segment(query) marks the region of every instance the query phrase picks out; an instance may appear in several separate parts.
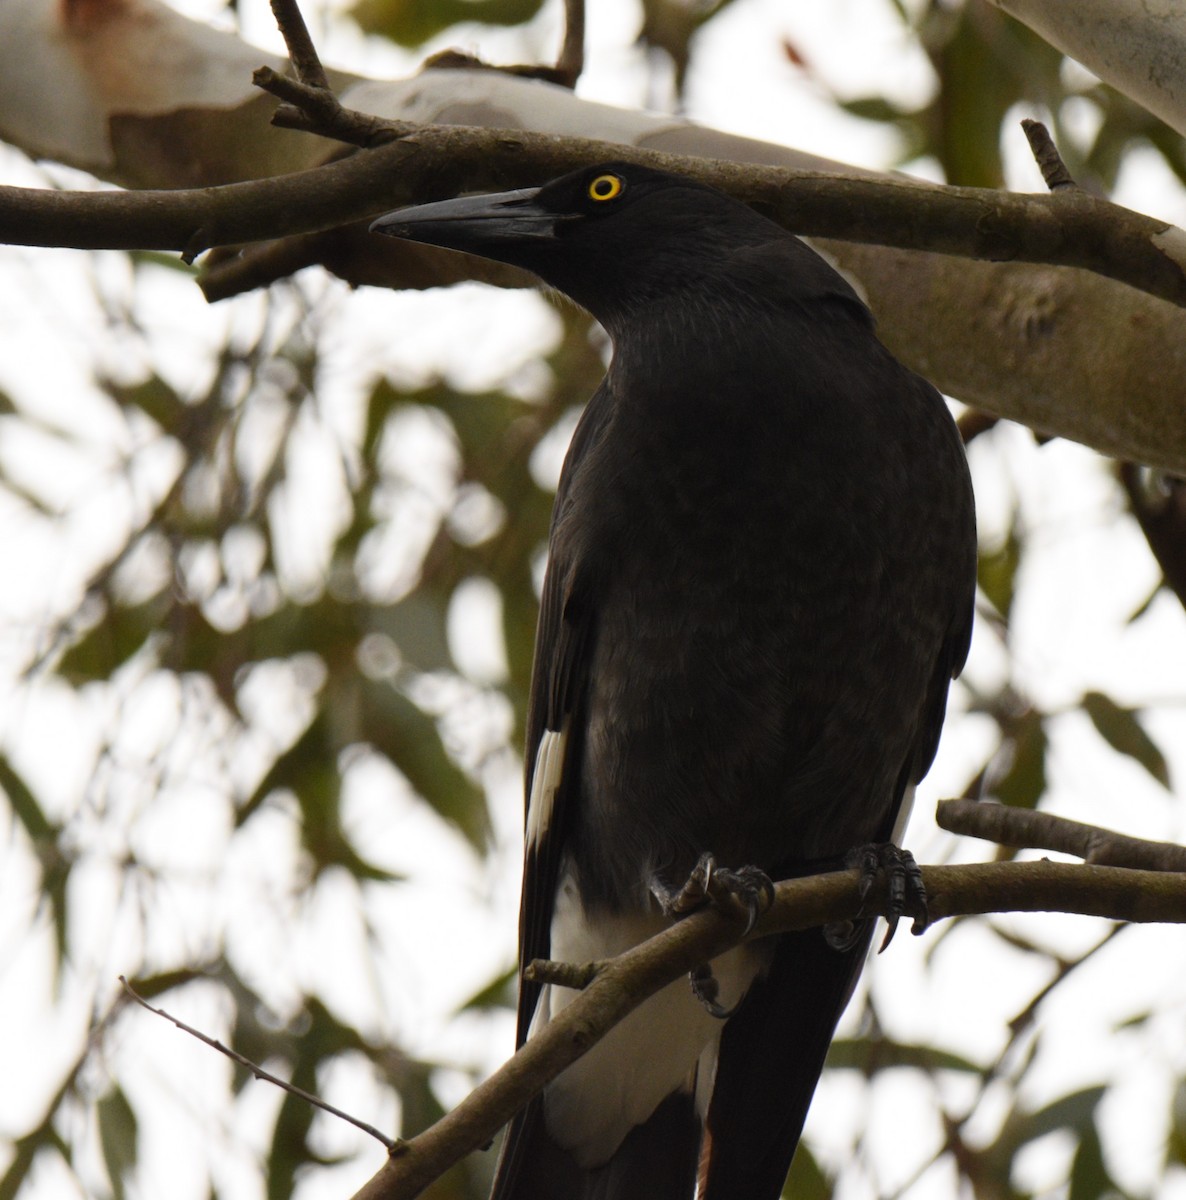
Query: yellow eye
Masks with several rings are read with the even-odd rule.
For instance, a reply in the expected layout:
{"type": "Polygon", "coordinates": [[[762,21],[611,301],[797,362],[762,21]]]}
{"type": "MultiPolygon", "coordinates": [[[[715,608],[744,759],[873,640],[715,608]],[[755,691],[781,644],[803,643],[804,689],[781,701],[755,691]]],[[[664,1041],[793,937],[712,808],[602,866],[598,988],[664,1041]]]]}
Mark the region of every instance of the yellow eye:
{"type": "Polygon", "coordinates": [[[624,185],[623,180],[615,174],[602,174],[593,179],[588,186],[587,193],[590,199],[600,202],[613,200],[622,193],[624,185]]]}

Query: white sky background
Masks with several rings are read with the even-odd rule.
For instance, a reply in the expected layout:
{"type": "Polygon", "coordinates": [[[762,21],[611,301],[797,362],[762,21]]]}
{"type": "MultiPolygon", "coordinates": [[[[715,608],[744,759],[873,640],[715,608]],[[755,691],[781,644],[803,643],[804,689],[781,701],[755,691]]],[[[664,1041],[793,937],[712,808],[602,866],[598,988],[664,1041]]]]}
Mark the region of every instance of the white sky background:
{"type": "MultiPolygon", "coordinates": [[[[409,875],[408,884],[369,888],[361,909],[352,887],[329,877],[306,905],[293,903],[297,843],[291,816],[278,804],[230,842],[225,812],[200,778],[175,780],[163,805],[148,774],[138,787],[136,769],[179,738],[178,763],[201,748],[173,684],[129,670],[116,689],[130,699],[119,787],[102,792],[124,806],[137,855],[170,871],[170,882],[155,892],[150,960],[159,966],[200,957],[211,927],[228,926],[237,962],[250,961],[278,1010],[310,981],[340,1016],[364,1029],[393,1032],[409,1050],[492,1069],[511,1048],[511,1020],[450,1019],[449,1012],[513,957],[522,799],[511,763],[493,780],[497,851],[486,863],[372,763],[355,765],[349,805],[359,842],[376,863],[409,875]],[[153,801],[153,820],[131,824],[153,801]]],[[[121,371],[143,351],[107,343],[83,256],[69,251],[0,251],[0,386],[41,417],[77,432],[75,451],[0,426],[0,455],[51,486],[68,517],[53,532],[0,505],[8,569],[0,583],[0,715],[7,751],[57,810],[75,807],[114,709],[97,689],[77,698],[52,687],[15,690],[9,677],[38,626],[73,604],[81,582],[168,483],[176,463],[150,444],[137,446],[87,381],[92,359],[121,371]],[[114,462],[135,457],[132,488],[114,462]]],[[[1152,588],[1158,572],[1104,467],[1088,450],[1062,442],[1039,449],[1023,431],[1004,428],[971,449],[981,523],[987,534],[1002,534],[1016,497],[1029,538],[1008,665],[990,630],[978,629],[968,678],[988,684],[1007,669],[1042,708],[1061,708],[1092,687],[1130,704],[1154,704],[1148,721],[1178,780],[1186,778],[1182,672],[1186,617],[1168,596],[1135,627],[1123,624],[1152,588]]],[[[902,31],[888,0],[835,0],[830,4],[739,2],[702,37],[687,91],[691,118],[873,168],[893,164],[897,147],[891,132],[841,115],[828,99],[884,92],[904,104],[923,103],[931,86],[928,64],[902,31]],[[812,70],[791,67],[781,47],[790,40],[812,70]]],[[[1079,1085],[1122,1080],[1106,1111],[1108,1163],[1127,1189],[1186,1198],[1186,1178],[1156,1179],[1171,1079],[1186,1074],[1186,950],[1176,929],[1129,930],[1041,1010],[1042,1046],[1024,1098],[1036,1106],[1079,1085]],[[1117,1021],[1155,1006],[1163,1013],[1144,1029],[1114,1033],[1117,1021]]],[[[103,809],[81,824],[79,837],[105,838],[73,882],[72,964],[55,983],[48,923],[34,914],[36,875],[22,835],[0,837],[0,1132],[18,1136],[34,1122],[78,1049],[92,1010],[109,1003],[116,975],[140,962],[138,897],[117,892],[120,815],[103,809]]],[[[330,535],[313,514],[334,512],[335,481],[324,469],[326,438],[358,421],[362,383],[382,371],[478,387],[517,371],[556,331],[538,298],[469,287],[431,294],[358,292],[313,277],[301,285],[321,298],[328,352],[318,390],[325,427],[308,431],[304,480],[320,490],[292,539],[293,578],[302,576],[302,548],[330,535]]],[[[107,1058],[147,1118],[135,1196],[203,1197],[208,1144],[225,1196],[261,1196],[258,1166],[279,1094],[252,1083],[229,1113],[220,1111],[229,1068],[217,1055],[145,1013],[121,1018],[107,1058]]],[[[928,973],[923,961],[934,940],[901,936],[869,976],[887,1032],[903,1041],[931,1039],[987,1061],[1004,1045],[1004,1024],[1046,979],[1046,969],[971,923],[945,938],[928,973]]],[[[937,1143],[933,1098],[913,1076],[886,1077],[873,1088],[837,1072],[821,1088],[807,1130],[824,1161],[840,1167],[864,1130],[884,1189],[905,1185],[937,1143]]],[[[1055,722],[1049,807],[1067,815],[1156,839],[1186,840],[1184,813],[1136,767],[1108,751],[1077,714],[1055,722]]],[[[208,309],[193,286],[167,273],[139,301],[158,365],[173,362],[178,389],[197,393],[209,374],[203,355],[231,329],[258,325],[261,305],[253,296],[208,309]]],[[[633,43],[639,12],[625,0],[590,3],[589,60],[580,95],[630,107],[654,102],[647,63],[633,43]]],[[[961,789],[991,743],[988,726],[969,720],[947,739],[921,794],[907,839],[922,861],[988,857],[990,848],[953,842],[933,826],[933,800],[961,789]]],[[[478,30],[452,39],[500,62],[554,54],[559,6],[554,3],[526,33],[478,30]]],[[[1183,192],[1151,158],[1135,155],[1116,199],[1155,214],[1186,221],[1183,192]]],[[[377,75],[406,73],[416,62],[336,24],[320,41],[326,62],[377,75]]],[[[328,1098],[384,1127],[396,1117],[358,1062],[322,1082],[328,1098]]],[[[1098,921],[1027,915],[1000,924],[1069,953],[1103,934],[1098,921]]],[[[454,626],[459,650],[479,680],[498,663],[480,600],[454,626]]],[[[346,1165],[303,1181],[301,1198],[345,1197],[380,1164],[377,1145],[346,1165]]],[[[1045,1189],[1063,1177],[1071,1147],[1056,1135],[1027,1152],[1018,1186],[1045,1189]]],[[[261,679],[261,711],[280,709],[270,733],[282,738],[307,680],[261,679]]],[[[226,1010],[215,988],[166,1005],[215,1036],[225,1036],[226,1010]]],[[[1006,143],[1014,188],[1042,189],[1019,130],[1006,143]]],[[[244,4],[244,35],[268,48],[281,48],[265,2],[244,4]]],[[[905,1194],[912,1200],[948,1198],[953,1180],[942,1168],[923,1175],[905,1194]]],[[[37,1200],[79,1194],[63,1176],[43,1171],[26,1195],[37,1200]]],[[[0,182],[37,185],[39,177],[14,154],[0,151],[0,182]]],[[[99,278],[109,295],[124,295],[127,274],[118,256],[101,256],[99,278]]],[[[358,1149],[366,1139],[319,1120],[327,1151],[358,1149]]],[[[873,1195],[860,1165],[846,1173],[843,1200],[873,1195]]],[[[987,1103],[976,1127],[988,1139],[1005,1114],[987,1103]]],[[[425,435],[414,456],[429,463],[442,448],[425,435]]],[[[220,4],[190,0],[188,14],[214,17],[220,4]]],[[[950,1080],[946,1101],[960,1111],[963,1081],[950,1080]]],[[[468,1086],[460,1073],[442,1086],[456,1100],[468,1086]]]]}

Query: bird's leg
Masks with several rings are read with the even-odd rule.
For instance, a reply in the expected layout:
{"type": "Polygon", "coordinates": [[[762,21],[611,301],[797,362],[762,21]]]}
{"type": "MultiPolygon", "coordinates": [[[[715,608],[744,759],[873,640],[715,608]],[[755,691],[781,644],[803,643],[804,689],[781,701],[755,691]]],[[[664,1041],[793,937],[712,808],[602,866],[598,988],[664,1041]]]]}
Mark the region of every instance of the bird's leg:
{"type": "MultiPolygon", "coordinates": [[[[880,871],[884,870],[888,876],[889,898],[886,934],[878,951],[884,951],[894,936],[900,917],[909,914],[912,918],[912,934],[922,934],[929,922],[926,893],[921,871],[911,853],[891,843],[872,843],[856,847],[845,856],[845,866],[860,869],[859,895],[863,903],[867,899],[880,871]]],[[[843,921],[824,926],[824,936],[833,948],[843,951],[851,948],[860,938],[863,922],[843,921]]]]}
{"type": "MultiPolygon", "coordinates": [[[[745,917],[744,936],[748,935],[762,912],[769,908],[774,898],[774,885],[765,872],[754,866],[745,866],[735,870],[718,868],[713,854],[703,853],[682,888],[672,888],[656,876],[651,880],[651,890],[666,915],[678,919],[711,904],[730,917],[745,917]]],[[[737,1007],[725,1008],[717,1002],[719,989],[710,964],[703,964],[690,972],[689,978],[693,993],[710,1014],[719,1019],[730,1017],[737,1007]]]]}

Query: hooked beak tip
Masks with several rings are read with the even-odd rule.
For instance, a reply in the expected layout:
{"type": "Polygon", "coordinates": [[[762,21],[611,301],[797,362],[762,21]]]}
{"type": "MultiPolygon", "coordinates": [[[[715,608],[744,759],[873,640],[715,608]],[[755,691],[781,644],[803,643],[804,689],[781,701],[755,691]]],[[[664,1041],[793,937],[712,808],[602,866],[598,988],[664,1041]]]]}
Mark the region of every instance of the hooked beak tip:
{"type": "Polygon", "coordinates": [[[396,213],[392,212],[383,215],[372,221],[368,228],[368,232],[398,237],[404,236],[408,230],[408,226],[399,220],[396,213]]]}

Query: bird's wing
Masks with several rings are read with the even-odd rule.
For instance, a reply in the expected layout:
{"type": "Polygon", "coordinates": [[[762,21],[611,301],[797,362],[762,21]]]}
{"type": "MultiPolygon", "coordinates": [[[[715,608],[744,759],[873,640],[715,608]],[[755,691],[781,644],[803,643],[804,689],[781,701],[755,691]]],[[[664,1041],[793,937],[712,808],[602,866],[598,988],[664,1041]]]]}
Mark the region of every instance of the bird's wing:
{"type": "MultiPolygon", "coordinates": [[[[563,535],[572,484],[588,452],[602,434],[612,414],[612,392],[604,379],[579,421],[567,455],[556,496],[536,639],[526,744],[526,840],[520,919],[520,967],[549,954],[552,915],[568,821],[577,798],[584,723],[579,717],[585,693],[595,614],[589,566],[581,557],[580,548],[563,535]]],[[[526,1040],[541,988],[520,979],[517,1045],[526,1040]]]]}
{"type": "Polygon", "coordinates": [[[975,598],[976,550],[974,538],[964,549],[971,561],[970,566],[962,566],[957,576],[953,571],[953,577],[969,581],[961,603],[954,613],[927,691],[923,721],[916,743],[911,782],[917,782],[925,776],[936,754],[945,718],[948,692],[951,681],[960,675],[967,658],[971,641],[975,598]]]}
{"type": "MultiPolygon", "coordinates": [[[[577,546],[557,534],[567,517],[572,481],[590,447],[598,440],[611,416],[613,397],[605,380],[589,402],[575,432],[564,465],[553,510],[549,563],[545,575],[537,630],[526,743],[526,836],[520,919],[520,969],[535,959],[549,957],[551,925],[567,827],[578,793],[584,723],[581,716],[594,623],[594,603],[587,583],[588,575],[577,546]]],[[[513,1119],[504,1140],[491,1200],[566,1195],[578,1200],[584,1189],[583,1175],[544,1131],[539,1097],[513,1119]]],[[[542,987],[519,977],[517,1046],[527,1039],[542,987]]]]}

